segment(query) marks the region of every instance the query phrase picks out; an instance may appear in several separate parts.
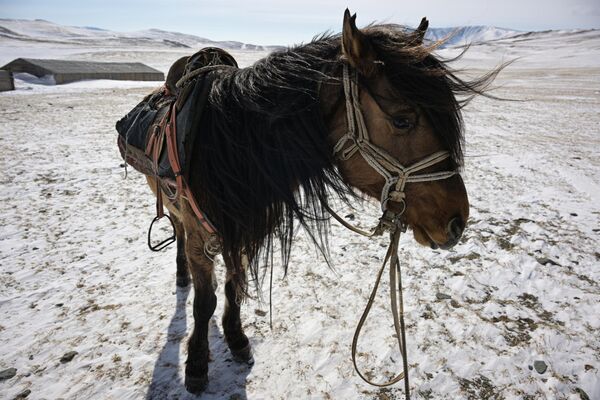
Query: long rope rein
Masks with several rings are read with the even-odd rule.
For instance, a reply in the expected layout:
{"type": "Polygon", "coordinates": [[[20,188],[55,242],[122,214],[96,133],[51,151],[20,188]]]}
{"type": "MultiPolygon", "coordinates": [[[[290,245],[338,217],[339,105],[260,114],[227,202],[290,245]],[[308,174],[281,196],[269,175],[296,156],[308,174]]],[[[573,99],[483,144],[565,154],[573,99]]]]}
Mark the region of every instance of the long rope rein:
{"type": "Polygon", "coordinates": [[[404,228],[400,222],[397,222],[396,228],[390,233],[391,241],[382,265],[377,274],[375,283],[364,311],[360,318],[353,337],[352,346],[352,359],[355,370],[362,379],[373,386],[382,387],[391,386],[404,378],[406,398],[410,398],[410,394],[408,374],[408,364],[406,346],[404,316],[403,305],[402,286],[400,276],[400,266],[398,256],[398,245],[400,236],[404,228]],[[361,373],[356,358],[358,341],[364,324],[370,312],[378,290],[383,273],[389,261],[389,279],[391,308],[394,324],[394,328],[399,348],[403,361],[403,371],[399,373],[392,379],[383,383],[377,383],[372,381],[361,373]]]}
{"type": "Polygon", "coordinates": [[[380,198],[381,207],[383,214],[377,226],[370,233],[348,223],[324,202],[324,206],[333,217],[345,227],[354,232],[367,237],[382,235],[386,231],[390,231],[390,243],[383,263],[377,274],[375,283],[355,331],[352,343],[352,362],[357,373],[366,383],[379,387],[387,387],[404,379],[405,393],[406,400],[410,399],[410,388],[408,376],[408,366],[401,273],[398,252],[400,235],[408,227],[401,221],[406,208],[405,187],[407,183],[428,182],[447,179],[457,174],[456,170],[440,171],[416,174],[421,171],[439,163],[450,157],[448,151],[438,151],[407,167],[403,166],[398,160],[386,151],[371,142],[361,109],[358,88],[358,74],[355,69],[352,79],[350,75],[350,67],[344,63],[342,79],[346,106],[347,133],[340,138],[333,148],[334,155],[340,160],[347,160],[358,154],[377,172],[383,177],[385,181],[380,198]],[[358,342],[363,326],[370,312],[378,290],[383,272],[389,262],[390,301],[395,333],[403,363],[403,370],[390,380],[382,383],[374,383],[362,373],[358,367],[356,358],[358,342]],[[398,211],[394,212],[388,209],[389,200],[400,206],[398,211]]]}

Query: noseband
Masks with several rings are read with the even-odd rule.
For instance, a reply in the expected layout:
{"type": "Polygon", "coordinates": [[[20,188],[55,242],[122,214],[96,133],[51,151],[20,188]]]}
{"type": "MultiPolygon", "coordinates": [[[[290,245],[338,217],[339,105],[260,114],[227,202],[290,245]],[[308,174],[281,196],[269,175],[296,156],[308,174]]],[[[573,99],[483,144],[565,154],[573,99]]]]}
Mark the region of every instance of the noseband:
{"type": "Polygon", "coordinates": [[[405,189],[406,183],[427,182],[447,179],[457,174],[455,170],[415,174],[450,157],[450,153],[446,151],[436,152],[405,168],[395,157],[373,143],[370,139],[361,109],[358,87],[358,74],[355,69],[351,79],[348,64],[343,64],[343,85],[345,98],[348,132],[334,145],[333,154],[340,160],[347,160],[359,153],[367,163],[384,178],[385,183],[380,196],[381,207],[383,214],[377,226],[372,232],[368,233],[349,224],[325,204],[331,215],[347,228],[362,235],[370,237],[383,234],[386,230],[390,232],[391,241],[382,266],[378,272],[369,300],[356,328],[352,344],[352,358],[355,370],[364,381],[374,386],[383,387],[389,386],[404,379],[406,399],[410,398],[408,371],[400,264],[398,258],[398,246],[400,235],[407,227],[401,218],[407,208],[405,189]],[[372,306],[383,273],[388,260],[390,264],[390,298],[396,336],[403,361],[403,371],[387,382],[383,383],[373,383],[359,371],[356,360],[358,338],[372,306]],[[401,204],[400,211],[394,212],[388,209],[388,201],[401,204]]]}

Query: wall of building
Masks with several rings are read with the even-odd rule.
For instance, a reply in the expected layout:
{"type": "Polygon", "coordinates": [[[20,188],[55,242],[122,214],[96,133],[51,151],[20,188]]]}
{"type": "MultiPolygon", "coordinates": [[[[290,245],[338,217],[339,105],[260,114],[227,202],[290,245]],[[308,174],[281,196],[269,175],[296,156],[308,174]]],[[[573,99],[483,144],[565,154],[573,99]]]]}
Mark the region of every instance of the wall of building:
{"type": "Polygon", "coordinates": [[[136,66],[128,65],[124,68],[118,65],[111,65],[119,63],[99,63],[95,66],[91,63],[81,66],[74,62],[71,63],[67,60],[37,60],[17,59],[2,67],[5,69],[14,73],[21,72],[25,72],[40,77],[50,75],[53,77],[56,84],[60,84],[83,80],[103,79],[118,80],[149,81],[164,81],[164,74],[159,71],[152,72],[152,68],[139,64],[143,67],[141,71],[134,68],[136,66]],[[43,65],[44,61],[48,65],[43,65]]]}
{"type": "Polygon", "coordinates": [[[5,91],[14,90],[14,83],[12,75],[9,71],[0,70],[0,91],[5,91]]]}
{"type": "Polygon", "coordinates": [[[100,79],[120,80],[143,81],[164,81],[164,74],[160,73],[107,73],[103,72],[101,73],[57,73],[53,74],[56,84],[60,84],[83,80],[100,79]]]}

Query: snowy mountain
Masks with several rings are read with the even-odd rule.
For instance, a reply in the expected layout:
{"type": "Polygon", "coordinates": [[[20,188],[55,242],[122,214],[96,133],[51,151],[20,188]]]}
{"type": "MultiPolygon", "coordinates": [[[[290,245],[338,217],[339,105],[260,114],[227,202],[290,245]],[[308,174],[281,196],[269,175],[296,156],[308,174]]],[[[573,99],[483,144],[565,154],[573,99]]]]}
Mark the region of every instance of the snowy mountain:
{"type": "Polygon", "coordinates": [[[433,41],[436,41],[447,38],[446,47],[460,45],[472,44],[506,38],[515,36],[524,33],[519,31],[491,26],[466,26],[462,27],[436,28],[429,28],[426,35],[426,39],[433,41]]]}
{"type": "MultiPolygon", "coordinates": [[[[0,37],[24,41],[38,41],[71,44],[91,45],[96,44],[129,45],[133,44],[144,45],[189,48],[196,48],[202,45],[211,45],[229,49],[271,50],[277,47],[248,44],[237,41],[213,41],[209,39],[189,34],[153,29],[131,32],[116,32],[94,27],[78,27],[64,26],[43,20],[26,20],[0,19],[0,37]]],[[[514,30],[485,26],[469,26],[465,27],[441,28],[430,28],[427,33],[427,39],[434,40],[450,37],[446,46],[459,45],[481,42],[514,36],[523,33],[514,30]]]]}
{"type": "Polygon", "coordinates": [[[197,48],[205,46],[216,46],[227,49],[268,50],[272,50],[275,46],[264,46],[244,43],[236,41],[216,41],[192,35],[155,29],[131,32],[117,32],[95,27],[79,27],[65,26],[42,20],[28,20],[0,19],[0,38],[11,39],[26,42],[45,42],[61,44],[92,46],[117,46],[138,45],[154,47],[183,48],[197,48]]]}

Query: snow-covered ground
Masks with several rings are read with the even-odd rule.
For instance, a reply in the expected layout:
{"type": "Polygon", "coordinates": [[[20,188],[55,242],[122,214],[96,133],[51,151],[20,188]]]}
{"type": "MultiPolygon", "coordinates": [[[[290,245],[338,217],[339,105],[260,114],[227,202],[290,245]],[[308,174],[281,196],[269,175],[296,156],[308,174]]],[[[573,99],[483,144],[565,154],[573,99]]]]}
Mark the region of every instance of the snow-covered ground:
{"type": "MultiPolygon", "coordinates": [[[[528,40],[506,39],[473,46],[459,65],[481,69],[515,56],[523,57],[499,76],[495,94],[521,101],[507,102],[478,98],[466,108],[467,154],[464,175],[471,202],[471,217],[463,241],[448,253],[419,247],[408,234],[401,241],[411,385],[414,399],[600,399],[600,249],[600,39],[595,31],[574,33],[549,32],[528,40]],[[537,360],[547,365],[543,374],[532,367],[537,360]]],[[[116,144],[115,121],[132,108],[155,84],[100,81],[47,86],[17,80],[17,91],[0,93],[0,188],[0,372],[15,367],[15,377],[0,378],[0,399],[12,399],[21,394],[36,399],[191,399],[182,383],[193,291],[175,289],[175,248],[158,254],[149,252],[145,244],[147,226],[153,216],[154,203],[141,175],[132,170],[125,181],[116,144]]],[[[277,269],[273,295],[273,330],[268,325],[268,304],[250,298],[242,308],[242,322],[255,350],[254,366],[235,364],[225,344],[220,326],[224,267],[218,262],[219,305],[210,326],[211,345],[210,382],[203,399],[402,399],[401,384],[382,390],[364,384],[353,371],[350,355],[351,338],[387,246],[387,239],[365,240],[334,223],[330,241],[335,272],[329,269],[306,238],[299,234],[287,278],[277,269]]],[[[380,293],[359,345],[361,365],[378,379],[391,376],[400,361],[394,347],[386,288],[380,293]]],[[[68,54],[74,59],[139,60],[166,71],[170,63],[187,52],[183,49],[78,49],[68,54]]],[[[368,204],[354,212],[357,224],[370,228],[378,216],[377,205],[368,204]]],[[[38,57],[53,57],[56,46],[37,43],[28,49],[38,57]]],[[[245,66],[265,52],[233,51],[245,66]]],[[[0,52],[17,50],[13,41],[0,41],[0,52]]]]}

